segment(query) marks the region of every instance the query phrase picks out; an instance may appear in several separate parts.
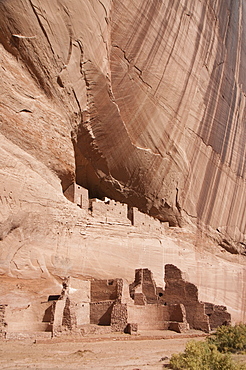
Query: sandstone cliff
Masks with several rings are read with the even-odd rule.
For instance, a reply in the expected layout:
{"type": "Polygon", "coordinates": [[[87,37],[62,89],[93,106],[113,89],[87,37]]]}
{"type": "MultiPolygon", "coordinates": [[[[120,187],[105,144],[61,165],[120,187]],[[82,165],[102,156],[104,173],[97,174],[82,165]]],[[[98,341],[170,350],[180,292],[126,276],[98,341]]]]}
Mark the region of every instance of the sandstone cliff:
{"type": "Polygon", "coordinates": [[[163,264],[176,262],[202,289],[202,300],[233,305],[237,318],[244,319],[244,259],[243,255],[231,256],[229,252],[244,253],[246,220],[245,213],[246,202],[245,161],[246,124],[245,119],[246,85],[245,33],[246,8],[243,0],[193,1],[86,0],[82,2],[67,0],[6,0],[0,2],[0,87],[1,91],[0,106],[1,139],[0,156],[0,218],[1,272],[7,276],[30,278],[45,276],[65,276],[71,274],[110,276],[110,272],[129,278],[135,268],[148,267],[163,281],[163,264]],[[135,207],[173,226],[194,227],[193,232],[172,231],[169,237],[142,236],[120,228],[92,226],[86,213],[68,201],[62,194],[74,181],[88,189],[91,197],[107,196],[135,207]],[[230,279],[234,279],[235,285],[229,289],[230,279]],[[227,292],[232,289],[233,300],[227,292]],[[216,243],[225,248],[223,253],[216,243]],[[240,282],[240,291],[234,291],[240,282]]]}

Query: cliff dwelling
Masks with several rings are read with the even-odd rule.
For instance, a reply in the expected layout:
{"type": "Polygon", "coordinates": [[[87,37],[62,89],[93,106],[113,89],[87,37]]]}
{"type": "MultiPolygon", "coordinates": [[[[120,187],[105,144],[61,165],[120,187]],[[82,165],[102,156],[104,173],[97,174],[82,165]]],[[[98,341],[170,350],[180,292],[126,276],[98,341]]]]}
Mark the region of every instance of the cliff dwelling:
{"type": "Polygon", "coordinates": [[[93,217],[103,223],[107,223],[120,224],[127,226],[133,226],[141,230],[145,229],[146,230],[156,231],[161,233],[165,228],[169,226],[169,222],[162,222],[144,213],[139,211],[136,207],[131,207],[125,203],[121,203],[111,199],[107,198],[100,199],[96,198],[89,198],[89,191],[81,186],[75,183],[74,183],[68,187],[64,193],[65,197],[69,200],[74,203],[93,217]]]}
{"type": "Polygon", "coordinates": [[[69,0],[56,1],[42,0],[0,0],[0,297],[0,337],[8,339],[66,337],[79,337],[94,333],[123,333],[137,335],[142,331],[167,330],[183,333],[198,330],[208,334],[219,326],[246,322],[246,38],[246,0],[175,0],[171,1],[69,0]]]}

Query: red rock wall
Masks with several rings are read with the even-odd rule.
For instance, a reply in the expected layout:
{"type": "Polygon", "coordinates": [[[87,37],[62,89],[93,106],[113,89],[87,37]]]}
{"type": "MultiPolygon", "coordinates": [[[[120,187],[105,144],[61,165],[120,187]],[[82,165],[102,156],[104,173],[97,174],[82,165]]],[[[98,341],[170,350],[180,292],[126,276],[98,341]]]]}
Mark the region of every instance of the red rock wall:
{"type": "Polygon", "coordinates": [[[111,62],[113,91],[131,141],[135,146],[147,151],[150,158],[149,170],[142,170],[141,177],[152,203],[149,207],[150,212],[164,218],[170,219],[170,207],[183,215],[188,214],[196,222],[202,222],[229,235],[233,238],[243,241],[245,232],[245,142],[246,136],[245,113],[245,27],[246,8],[242,1],[204,1],[200,2],[184,1],[163,2],[159,1],[146,2],[140,7],[137,1],[119,2],[114,2],[111,62]]]}
{"type": "Polygon", "coordinates": [[[104,0],[65,1],[33,0],[6,0],[0,2],[0,198],[0,273],[5,276],[29,279],[42,277],[56,283],[56,277],[81,275],[105,279],[112,276],[132,280],[135,268],[150,268],[159,281],[163,281],[163,266],[167,263],[174,263],[182,269],[199,288],[202,300],[233,307],[235,320],[245,321],[245,263],[243,255],[233,256],[227,251],[245,252],[245,198],[245,126],[245,29],[246,7],[242,0],[195,1],[191,0],[116,1],[104,0]],[[183,229],[172,230],[166,235],[157,236],[130,226],[115,228],[97,223],[65,198],[62,193],[74,181],[88,189],[91,197],[105,196],[128,203],[173,225],[194,225],[193,233],[183,229]],[[209,240],[199,231],[203,228],[213,239],[209,240]]]}
{"type": "Polygon", "coordinates": [[[107,195],[127,202],[163,220],[167,220],[173,225],[180,225],[187,218],[200,225],[204,224],[237,241],[244,242],[245,234],[245,78],[245,6],[241,0],[231,1],[175,1],[166,3],[159,0],[141,2],[137,1],[98,1],[72,2],[67,0],[63,3],[33,0],[9,0],[1,3],[1,31],[0,38],[2,46],[1,73],[2,88],[1,131],[6,137],[50,168],[59,176],[65,189],[75,176],[80,184],[89,188],[91,195],[107,195]]]}

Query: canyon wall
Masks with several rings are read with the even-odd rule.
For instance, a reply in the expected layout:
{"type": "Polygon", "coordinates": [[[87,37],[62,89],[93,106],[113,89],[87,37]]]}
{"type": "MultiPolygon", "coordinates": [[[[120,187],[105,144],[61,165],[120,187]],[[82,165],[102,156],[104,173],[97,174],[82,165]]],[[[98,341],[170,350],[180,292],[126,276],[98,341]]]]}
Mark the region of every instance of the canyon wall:
{"type": "MultiPolygon", "coordinates": [[[[245,56],[246,8],[243,0],[174,0],[165,2],[161,0],[144,1],[134,0],[86,0],[82,2],[67,0],[5,0],[0,2],[0,142],[0,233],[1,273],[4,279],[49,279],[56,285],[60,278],[69,275],[132,279],[136,268],[150,268],[159,285],[164,284],[163,265],[173,263],[188,274],[189,280],[198,286],[203,301],[227,305],[235,320],[245,320],[245,238],[246,216],[245,148],[246,136],[245,108],[246,94],[246,60],[245,56]],[[130,225],[100,221],[67,200],[63,194],[74,181],[88,189],[91,198],[106,196],[134,207],[170,225],[171,229],[159,234],[147,232],[130,225]]],[[[8,280],[1,293],[10,302],[8,280]]]]}

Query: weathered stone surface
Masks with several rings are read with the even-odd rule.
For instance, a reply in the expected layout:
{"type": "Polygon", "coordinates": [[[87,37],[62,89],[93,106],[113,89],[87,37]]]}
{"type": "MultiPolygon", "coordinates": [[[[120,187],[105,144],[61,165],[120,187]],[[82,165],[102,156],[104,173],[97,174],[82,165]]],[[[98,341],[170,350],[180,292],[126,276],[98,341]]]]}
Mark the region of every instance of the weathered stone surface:
{"type": "Polygon", "coordinates": [[[90,304],[90,323],[93,324],[105,326],[110,326],[111,322],[111,316],[113,308],[114,301],[101,301],[99,302],[94,302],[90,304]]]}
{"type": "Polygon", "coordinates": [[[128,322],[131,323],[133,322],[138,324],[138,330],[168,330],[169,324],[169,314],[167,306],[154,304],[148,305],[136,305],[128,307],[128,322]]]}
{"type": "Polygon", "coordinates": [[[5,320],[5,317],[6,305],[0,305],[0,338],[5,338],[5,336],[7,329],[7,324],[5,320]]]}
{"type": "Polygon", "coordinates": [[[205,312],[209,317],[210,326],[212,330],[220,326],[225,325],[230,325],[231,323],[231,316],[227,311],[226,307],[225,306],[221,306],[210,304],[212,303],[205,302],[205,312]]]}
{"type": "Polygon", "coordinates": [[[151,271],[147,269],[137,269],[135,275],[135,281],[129,286],[131,299],[132,298],[133,299],[135,304],[153,304],[157,303],[156,286],[151,271]]]}
{"type": "Polygon", "coordinates": [[[128,323],[125,329],[125,333],[132,335],[133,334],[137,334],[138,332],[138,325],[135,323],[128,323]]]}
{"type": "Polygon", "coordinates": [[[2,276],[1,290],[2,304],[19,300],[21,307],[27,307],[31,298],[59,294],[60,278],[67,276],[100,278],[104,279],[121,277],[131,282],[136,268],[150,268],[159,287],[163,284],[164,273],[163,266],[168,263],[177,265],[186,275],[186,280],[196,284],[199,290],[199,300],[212,302],[217,305],[226,305],[233,316],[233,321],[245,321],[245,263],[243,255],[231,255],[230,252],[245,252],[245,227],[246,185],[245,178],[245,80],[245,5],[241,0],[200,1],[123,1],[97,0],[73,1],[5,0],[0,3],[0,143],[0,272],[2,276]],[[151,229],[129,224],[110,225],[106,219],[100,221],[65,198],[63,192],[76,180],[79,185],[88,188],[90,197],[108,197],[125,202],[174,225],[194,225],[193,229],[171,229],[160,232],[160,225],[151,229]],[[50,291],[31,284],[31,280],[42,278],[54,289],[50,291]],[[17,288],[16,279],[27,279],[31,288],[24,284],[22,289],[17,288]]]}
{"type": "MultiPolygon", "coordinates": [[[[163,294],[160,298],[160,300],[173,304],[182,304],[185,308],[186,314],[186,318],[190,328],[192,328],[209,332],[210,328],[209,319],[205,312],[205,304],[199,302],[198,297],[198,291],[197,287],[193,284],[184,280],[181,271],[175,266],[171,264],[167,264],[165,267],[165,279],[166,285],[163,294]]],[[[178,320],[172,320],[175,321],[180,321],[178,320]]]]}
{"type": "Polygon", "coordinates": [[[127,305],[125,304],[120,303],[116,302],[113,306],[112,312],[111,315],[111,327],[112,331],[119,332],[124,332],[124,331],[126,328],[128,320],[127,305]]]}
{"type": "Polygon", "coordinates": [[[175,322],[171,322],[168,327],[170,331],[171,330],[174,331],[178,333],[182,333],[187,331],[187,327],[186,323],[175,322]]]}
{"type": "Polygon", "coordinates": [[[71,277],[64,278],[62,282],[62,290],[60,295],[49,295],[47,302],[36,302],[36,308],[33,303],[21,308],[19,301],[12,303],[12,308],[8,311],[8,305],[0,305],[0,331],[1,337],[6,338],[11,332],[13,337],[20,338],[23,331],[24,338],[37,332],[51,332],[54,337],[67,335],[74,336],[80,336],[99,331],[95,328],[99,326],[110,327],[113,332],[137,333],[138,328],[144,330],[148,329],[153,330],[169,329],[182,333],[190,328],[200,329],[207,332],[221,325],[229,325],[231,321],[231,316],[227,311],[226,307],[198,301],[197,289],[194,285],[183,280],[181,271],[176,266],[165,265],[165,278],[166,286],[165,290],[156,286],[152,273],[147,269],[139,269],[135,271],[135,282],[129,285],[128,298],[124,291],[125,282],[121,279],[101,280],[84,280],[71,277]],[[139,293],[135,292],[141,289],[143,302],[138,299],[139,293]],[[37,318],[42,312],[42,324],[37,318]]]}

